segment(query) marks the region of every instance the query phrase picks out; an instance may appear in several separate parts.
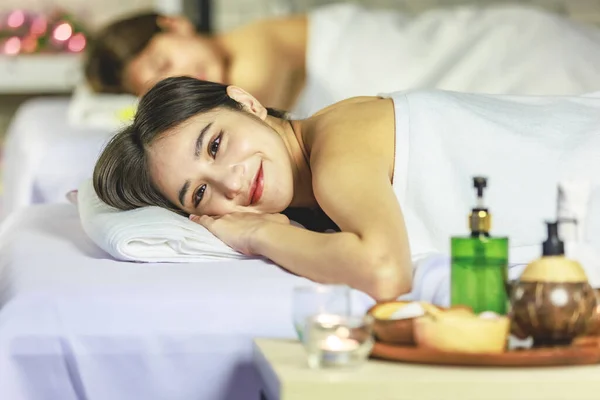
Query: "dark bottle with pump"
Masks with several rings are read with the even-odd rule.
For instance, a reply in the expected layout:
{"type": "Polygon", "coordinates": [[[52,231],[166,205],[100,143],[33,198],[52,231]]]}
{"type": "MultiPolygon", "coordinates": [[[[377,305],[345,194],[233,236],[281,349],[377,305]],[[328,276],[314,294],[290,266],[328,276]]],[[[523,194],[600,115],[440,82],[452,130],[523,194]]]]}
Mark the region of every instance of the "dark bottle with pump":
{"type": "Polygon", "coordinates": [[[477,204],[469,215],[470,235],[451,237],[451,304],[469,306],[476,313],[491,311],[501,315],[507,314],[508,308],[508,297],[506,291],[508,256],[508,237],[494,237],[490,236],[491,222],[491,214],[485,205],[483,198],[484,190],[487,186],[487,179],[483,177],[474,177],[473,183],[477,193],[477,204]]]}
{"type": "Polygon", "coordinates": [[[510,284],[510,297],[512,318],[515,325],[519,327],[522,334],[533,337],[534,346],[546,346],[567,345],[571,343],[574,338],[585,333],[597,307],[595,291],[589,283],[585,271],[579,262],[565,257],[564,244],[559,236],[558,222],[547,222],[548,237],[542,246],[542,257],[529,263],[517,281],[510,284]]]}

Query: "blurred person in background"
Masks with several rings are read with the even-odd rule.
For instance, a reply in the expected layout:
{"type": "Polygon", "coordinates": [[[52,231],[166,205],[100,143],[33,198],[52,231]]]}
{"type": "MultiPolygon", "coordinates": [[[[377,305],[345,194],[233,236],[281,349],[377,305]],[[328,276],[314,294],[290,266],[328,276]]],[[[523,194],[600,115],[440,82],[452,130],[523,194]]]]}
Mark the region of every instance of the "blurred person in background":
{"type": "Polygon", "coordinates": [[[482,7],[466,6],[431,10],[412,17],[392,10],[372,10],[357,5],[344,3],[317,7],[306,14],[260,20],[227,32],[214,34],[198,34],[189,19],[148,13],[127,17],[109,24],[96,35],[88,49],[85,72],[88,82],[94,91],[104,93],[127,93],[142,95],[164,77],[189,76],[208,81],[236,85],[245,89],[265,105],[291,111],[296,117],[305,117],[328,105],[350,97],[376,94],[394,89],[432,88],[477,93],[533,95],[573,95],[600,90],[600,29],[576,23],[558,15],[523,6],[504,6],[482,7]]]}

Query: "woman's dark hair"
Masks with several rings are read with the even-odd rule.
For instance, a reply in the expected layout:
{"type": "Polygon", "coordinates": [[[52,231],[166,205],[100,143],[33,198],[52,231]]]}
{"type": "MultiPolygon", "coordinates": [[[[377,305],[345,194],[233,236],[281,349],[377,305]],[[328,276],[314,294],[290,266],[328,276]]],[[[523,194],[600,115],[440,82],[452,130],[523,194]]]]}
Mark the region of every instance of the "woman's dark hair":
{"type": "Polygon", "coordinates": [[[91,39],[87,48],[84,66],[85,77],[93,90],[97,92],[110,93],[127,93],[123,80],[125,69],[128,63],[139,55],[146,47],[154,36],[162,32],[162,28],[158,25],[159,14],[150,12],[121,19],[107,26],[91,39]]]}
{"type": "MultiPolygon", "coordinates": [[[[188,77],[171,77],[161,81],[141,98],[133,123],[115,135],[103,150],[95,166],[93,177],[94,189],[101,200],[112,207],[123,210],[128,210],[146,206],[158,206],[183,214],[181,210],[161,194],[153,183],[149,172],[148,149],[153,143],[167,132],[200,113],[205,113],[218,108],[226,108],[243,112],[242,105],[227,95],[227,85],[199,80],[188,77]]],[[[286,114],[278,110],[267,108],[268,115],[280,118],[286,118],[286,114]]]]}

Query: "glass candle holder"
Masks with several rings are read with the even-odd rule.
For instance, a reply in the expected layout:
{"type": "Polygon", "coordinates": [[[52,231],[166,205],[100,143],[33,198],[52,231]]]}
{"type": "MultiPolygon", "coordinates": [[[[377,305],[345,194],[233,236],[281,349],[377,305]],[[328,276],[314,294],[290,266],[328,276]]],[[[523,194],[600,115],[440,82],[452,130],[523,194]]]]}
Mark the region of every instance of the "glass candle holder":
{"type": "Polygon", "coordinates": [[[322,314],[331,314],[343,316],[349,316],[351,312],[351,293],[349,287],[342,285],[318,285],[305,285],[295,287],[293,292],[292,305],[293,324],[300,341],[303,341],[303,334],[308,318],[322,314]]]}
{"type": "Polygon", "coordinates": [[[370,315],[352,316],[343,316],[331,314],[321,314],[309,318],[306,323],[304,344],[307,354],[309,368],[352,367],[363,364],[370,354],[374,343],[372,332],[373,319],[370,315]]]}

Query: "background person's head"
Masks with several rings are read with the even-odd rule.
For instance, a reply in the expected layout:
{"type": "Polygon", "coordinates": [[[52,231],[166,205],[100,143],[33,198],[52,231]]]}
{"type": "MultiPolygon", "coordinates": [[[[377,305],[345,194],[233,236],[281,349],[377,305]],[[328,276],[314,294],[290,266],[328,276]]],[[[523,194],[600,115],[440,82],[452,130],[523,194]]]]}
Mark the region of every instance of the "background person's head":
{"type": "Polygon", "coordinates": [[[123,19],[106,26],[91,40],[87,50],[85,66],[85,77],[94,91],[106,93],[131,93],[137,95],[142,95],[161,79],[173,76],[188,76],[210,81],[223,83],[225,78],[226,60],[216,43],[211,37],[198,34],[189,20],[181,17],[165,17],[155,13],[146,13],[123,19]]]}
{"type": "Polygon", "coordinates": [[[142,97],[133,123],[114,137],[103,151],[97,162],[93,176],[94,188],[101,200],[113,207],[126,210],[147,206],[158,206],[178,212],[213,215],[222,215],[234,212],[281,212],[289,206],[293,197],[292,161],[283,139],[271,124],[284,116],[281,112],[263,107],[256,99],[240,88],[183,77],[164,79],[142,97]]]}

